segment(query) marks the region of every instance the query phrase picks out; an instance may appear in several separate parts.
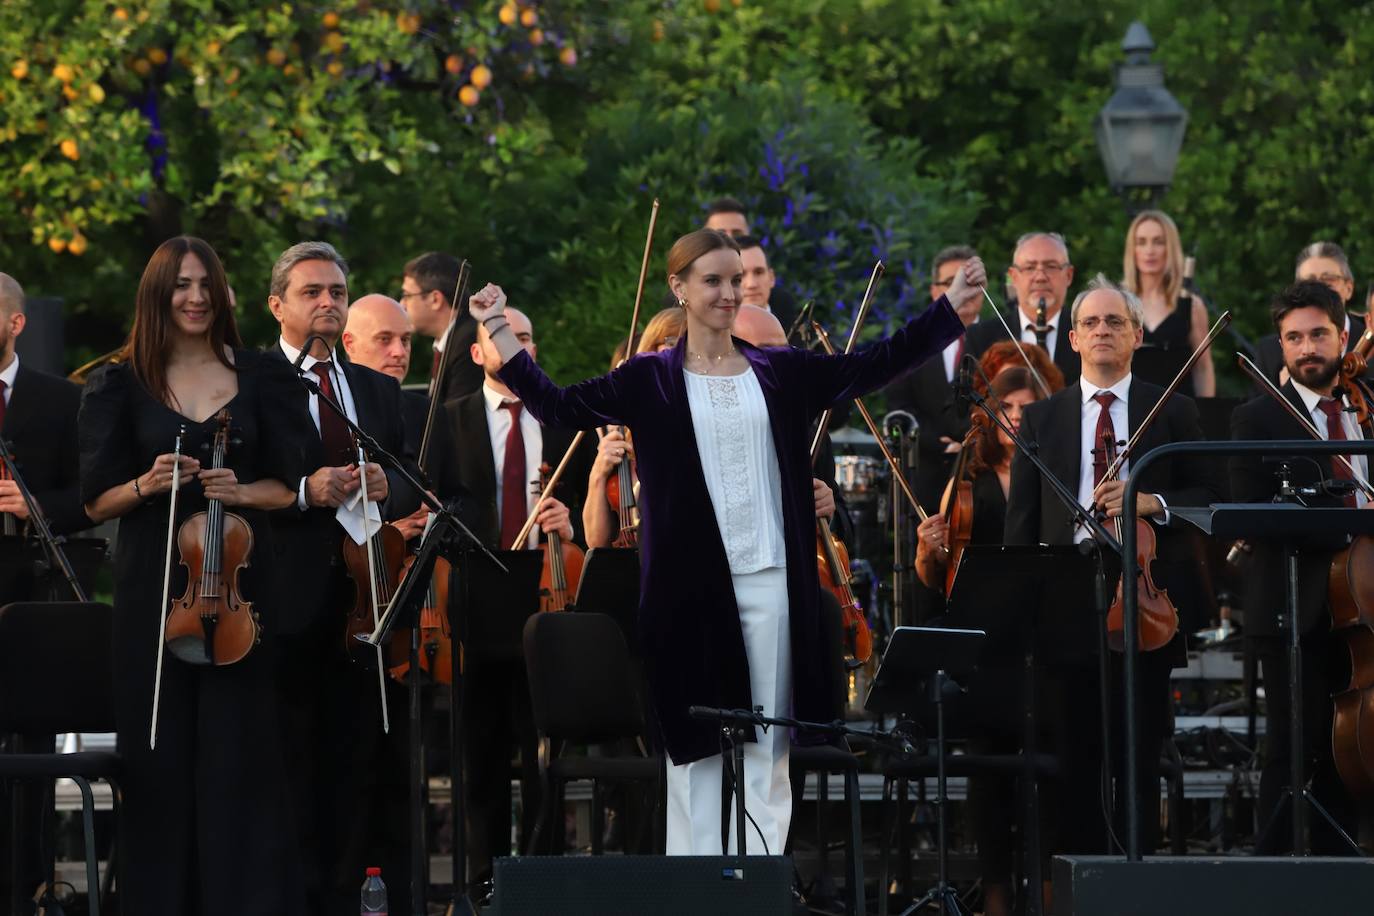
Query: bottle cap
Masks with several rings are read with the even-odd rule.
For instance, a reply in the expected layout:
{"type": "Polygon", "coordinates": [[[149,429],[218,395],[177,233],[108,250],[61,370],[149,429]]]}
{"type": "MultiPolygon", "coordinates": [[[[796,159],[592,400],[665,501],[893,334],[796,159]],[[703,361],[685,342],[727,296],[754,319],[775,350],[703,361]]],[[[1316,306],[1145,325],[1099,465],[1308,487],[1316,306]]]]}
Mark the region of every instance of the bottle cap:
{"type": "Polygon", "coordinates": [[[381,867],[366,867],[366,876],[368,877],[381,876],[381,867]]]}

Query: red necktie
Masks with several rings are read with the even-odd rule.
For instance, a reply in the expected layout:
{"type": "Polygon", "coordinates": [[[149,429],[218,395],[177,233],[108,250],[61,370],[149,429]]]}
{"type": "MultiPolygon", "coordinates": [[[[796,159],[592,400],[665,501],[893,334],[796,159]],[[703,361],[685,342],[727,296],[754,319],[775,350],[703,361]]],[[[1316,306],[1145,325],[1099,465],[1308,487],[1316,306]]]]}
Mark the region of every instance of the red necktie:
{"type": "MultiPolygon", "coordinates": [[[[518,401],[507,401],[500,404],[500,409],[510,410],[511,426],[506,439],[502,478],[502,499],[500,549],[510,549],[526,520],[527,492],[525,447],[520,422],[522,404],[518,401]]],[[[518,545],[516,549],[523,549],[525,545],[518,545]]]]}
{"type": "Polygon", "coordinates": [[[965,354],[965,336],[961,335],[958,339],[957,344],[951,377],[950,381],[952,382],[958,379],[961,365],[965,354]]]}
{"type": "MultiPolygon", "coordinates": [[[[1342,406],[1335,398],[1321,398],[1318,403],[1318,407],[1326,417],[1327,441],[1345,440],[1348,438],[1341,420],[1342,406]]],[[[1346,464],[1333,458],[1331,465],[1332,478],[1340,480],[1353,480],[1353,476],[1346,464]]],[[[1353,491],[1345,495],[1344,502],[1347,507],[1354,508],[1358,505],[1353,491]]]]}
{"type": "Polygon", "coordinates": [[[1109,409],[1111,404],[1116,400],[1116,395],[1110,391],[1103,390],[1092,396],[1101,407],[1095,430],[1093,454],[1093,478],[1094,489],[1101,484],[1108,467],[1107,450],[1104,446],[1104,442],[1116,443],[1116,436],[1109,409]]]}
{"type": "Polygon", "coordinates": [[[319,428],[327,466],[342,466],[355,463],[357,458],[350,433],[345,423],[330,406],[322,402],[325,397],[343,406],[336,398],[330,374],[331,362],[316,362],[310,370],[318,376],[321,396],[317,405],[319,418],[319,428]]]}
{"type": "Polygon", "coordinates": [[[437,378],[442,355],[442,351],[435,349],[432,354],[431,377],[430,375],[431,381],[437,378]]]}

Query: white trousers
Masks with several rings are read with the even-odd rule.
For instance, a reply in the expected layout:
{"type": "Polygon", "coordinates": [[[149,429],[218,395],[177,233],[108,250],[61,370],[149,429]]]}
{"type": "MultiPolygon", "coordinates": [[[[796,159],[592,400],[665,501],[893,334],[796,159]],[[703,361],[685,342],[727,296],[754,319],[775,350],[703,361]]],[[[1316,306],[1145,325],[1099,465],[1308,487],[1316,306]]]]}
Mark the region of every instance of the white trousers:
{"type": "MultiPolygon", "coordinates": [[[[732,578],[749,666],[752,704],[763,706],[765,716],[789,716],[791,712],[791,654],[786,569],[773,567],[732,578]]],[[[765,732],[758,728],[759,742],[744,744],[746,827],[746,855],[770,854],[781,855],[789,829],[792,801],[789,767],[790,737],[786,729],[771,727],[765,732]]],[[[694,762],[667,766],[666,852],[670,855],[721,855],[722,755],[717,755],[694,762]]],[[[731,803],[727,855],[736,852],[735,806],[731,803]]]]}

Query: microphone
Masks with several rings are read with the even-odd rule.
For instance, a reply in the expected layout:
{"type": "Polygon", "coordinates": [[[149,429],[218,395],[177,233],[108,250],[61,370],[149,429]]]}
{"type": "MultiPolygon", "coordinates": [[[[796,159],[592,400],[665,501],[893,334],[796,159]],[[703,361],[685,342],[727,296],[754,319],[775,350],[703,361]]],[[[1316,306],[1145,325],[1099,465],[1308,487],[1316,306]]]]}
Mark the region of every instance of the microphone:
{"type": "Polygon", "coordinates": [[[958,369],[957,379],[955,383],[955,397],[959,402],[967,404],[972,401],[972,382],[968,365],[971,360],[977,368],[977,362],[971,354],[965,353],[960,362],[958,369]]]}
{"type": "Polygon", "coordinates": [[[321,335],[315,334],[306,338],[296,359],[293,364],[293,368],[299,373],[304,360],[309,353],[314,342],[318,340],[327,344],[329,342],[321,335]]]}

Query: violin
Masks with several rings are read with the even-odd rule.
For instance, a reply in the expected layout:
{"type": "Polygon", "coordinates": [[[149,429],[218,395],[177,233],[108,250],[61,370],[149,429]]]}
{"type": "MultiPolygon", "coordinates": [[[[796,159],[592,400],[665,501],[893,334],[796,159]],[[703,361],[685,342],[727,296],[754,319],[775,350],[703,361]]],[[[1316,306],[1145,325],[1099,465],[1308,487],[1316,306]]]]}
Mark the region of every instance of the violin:
{"type": "MultiPolygon", "coordinates": [[[[181,565],[187,569],[186,591],[171,604],[163,637],[169,651],[187,663],[201,665],[230,665],[243,659],[260,640],[261,631],[257,612],[243,599],[239,586],[239,575],[250,563],[254,540],[251,528],[240,515],[226,511],[220,500],[210,499],[205,510],[194,513],[179,526],[176,539],[181,565]]],[[[223,469],[229,442],[230,413],[224,408],[215,416],[217,427],[212,446],[211,469],[223,469]]]]}
{"type": "MultiPolygon", "coordinates": [[[[355,637],[371,635],[375,627],[378,613],[388,604],[400,583],[408,556],[404,537],[396,527],[384,522],[370,539],[371,543],[358,544],[350,537],[344,537],[341,548],[345,566],[355,585],[355,598],[353,606],[346,616],[344,637],[346,652],[356,661],[362,662],[369,646],[355,637]]],[[[403,646],[408,653],[409,639],[392,638],[392,647],[403,646]]]]}
{"type": "MultiPolygon", "coordinates": [[[[540,611],[565,611],[571,603],[579,583],[584,562],[584,552],[574,544],[564,540],[558,532],[552,530],[546,534],[545,544],[541,545],[544,555],[540,584],[540,611]]],[[[549,465],[545,463],[540,468],[540,479],[534,482],[535,493],[541,496],[541,501],[551,492],[552,483],[549,465]]]]}
{"type": "MultiPolygon", "coordinates": [[[[1167,645],[1177,632],[1179,625],[1178,613],[1165,590],[1156,585],[1152,576],[1152,566],[1156,558],[1156,540],[1152,524],[1137,516],[1136,522],[1136,550],[1139,647],[1141,651],[1154,651],[1167,645]]],[[[1107,616],[1107,633],[1109,645],[1118,652],[1124,649],[1124,582],[1119,581],[1114,599],[1107,616]]],[[[1115,465],[1117,456],[1117,445],[1112,435],[1104,431],[1100,447],[1106,463],[1115,465]]],[[[1121,542],[1124,530],[1121,515],[1114,519],[1117,542],[1121,542]]]]}
{"type": "Polygon", "coordinates": [[[971,541],[974,510],[972,488],[972,483],[967,477],[966,471],[968,456],[975,447],[980,434],[979,427],[974,423],[964,438],[952,477],[952,485],[945,514],[948,531],[948,562],[946,566],[945,594],[950,596],[962,553],[971,541]]]}
{"type": "MultiPolygon", "coordinates": [[[[606,497],[618,519],[618,533],[611,546],[619,548],[633,548],[638,546],[639,515],[635,487],[635,475],[631,461],[628,455],[618,464],[616,476],[609,479],[606,485],[606,497]]],[[[628,437],[628,431],[622,427],[622,432],[628,437]]]]}
{"type": "MultiPolygon", "coordinates": [[[[451,640],[452,636],[447,612],[451,563],[442,557],[436,557],[432,576],[420,614],[419,667],[425,682],[448,685],[452,684],[451,640]]],[[[408,630],[398,629],[392,636],[388,652],[388,673],[395,680],[404,682],[410,670],[410,636],[408,630]]],[[[404,574],[408,576],[416,558],[413,553],[405,557],[404,574]]]]}

